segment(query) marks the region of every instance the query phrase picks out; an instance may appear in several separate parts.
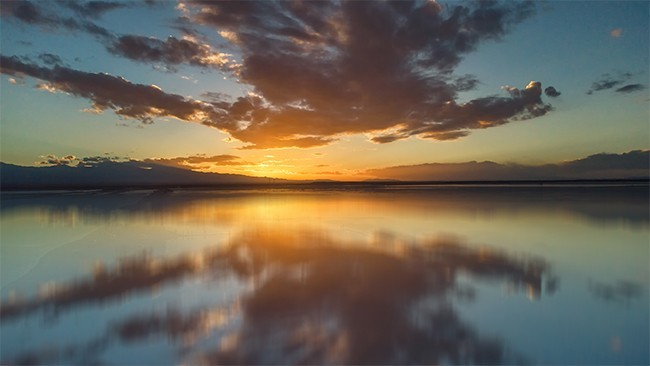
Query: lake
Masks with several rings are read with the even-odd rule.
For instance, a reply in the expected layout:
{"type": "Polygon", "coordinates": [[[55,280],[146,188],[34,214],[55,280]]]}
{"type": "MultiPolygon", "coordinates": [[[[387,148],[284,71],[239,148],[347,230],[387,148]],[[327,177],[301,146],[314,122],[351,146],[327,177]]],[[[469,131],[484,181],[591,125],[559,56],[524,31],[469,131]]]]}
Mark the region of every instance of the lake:
{"type": "Polygon", "coordinates": [[[49,192],[2,193],[0,252],[1,298],[0,363],[149,365],[198,364],[649,364],[649,253],[650,231],[648,186],[529,186],[400,186],[370,189],[302,189],[49,192]]]}

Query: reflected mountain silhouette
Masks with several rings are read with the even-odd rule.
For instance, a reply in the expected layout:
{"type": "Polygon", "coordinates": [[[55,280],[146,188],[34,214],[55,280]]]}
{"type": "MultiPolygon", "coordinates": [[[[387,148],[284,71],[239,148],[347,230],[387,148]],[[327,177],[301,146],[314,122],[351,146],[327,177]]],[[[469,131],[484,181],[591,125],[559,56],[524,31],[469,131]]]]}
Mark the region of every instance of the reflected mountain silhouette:
{"type": "MultiPolygon", "coordinates": [[[[80,307],[121,300],[158,286],[170,286],[184,278],[211,275],[234,275],[250,285],[250,289],[233,300],[241,310],[237,312],[224,311],[222,307],[200,309],[189,312],[173,311],[134,315],[113,323],[101,338],[58,354],[90,360],[89,354],[100,353],[110,342],[132,343],[157,335],[165,335],[172,340],[186,340],[217,330],[233,316],[241,317],[240,326],[213,349],[190,349],[185,357],[190,364],[284,364],[293,363],[396,364],[432,363],[477,364],[520,363],[526,360],[510,351],[499,339],[481,336],[473,327],[462,320],[454,308],[453,298],[460,288],[457,278],[465,273],[478,280],[499,281],[538,297],[557,283],[544,260],[516,257],[483,246],[475,247],[449,239],[404,242],[396,235],[388,233],[372,243],[338,241],[320,231],[262,227],[248,229],[225,245],[163,259],[158,259],[145,255],[120,260],[114,267],[100,267],[88,276],[52,287],[49,292],[21,301],[3,302],[0,311],[3,322],[38,313],[54,315],[80,307]]],[[[16,360],[43,360],[37,352],[16,360]]]]}

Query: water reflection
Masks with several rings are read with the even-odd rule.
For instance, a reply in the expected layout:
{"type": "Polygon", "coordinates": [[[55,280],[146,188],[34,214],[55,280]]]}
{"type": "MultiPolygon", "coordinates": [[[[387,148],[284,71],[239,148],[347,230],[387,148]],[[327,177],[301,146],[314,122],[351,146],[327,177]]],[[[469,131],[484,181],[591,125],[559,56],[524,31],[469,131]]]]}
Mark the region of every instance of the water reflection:
{"type": "Polygon", "coordinates": [[[626,303],[638,298],[643,295],[643,288],[640,284],[630,281],[622,280],[612,284],[589,281],[589,287],[595,297],[607,302],[626,303]]]}
{"type": "Polygon", "coordinates": [[[505,281],[540,294],[548,270],[544,261],[514,259],[502,253],[468,248],[457,242],[431,241],[405,247],[385,243],[369,248],[332,242],[314,233],[303,233],[299,236],[271,231],[257,231],[243,236],[239,244],[229,249],[226,263],[241,276],[258,278],[256,289],[243,299],[244,326],[235,334],[233,343],[205,355],[200,360],[208,364],[290,363],[379,364],[414,364],[447,362],[464,364],[513,362],[497,339],[484,338],[457,316],[447,297],[456,287],[456,275],[463,270],[479,278],[505,281]]]}
{"type": "MultiPolygon", "coordinates": [[[[370,244],[334,241],[323,232],[305,230],[287,231],[262,227],[250,230],[233,239],[228,245],[166,259],[156,259],[146,255],[122,259],[114,268],[98,267],[92,274],[68,283],[53,285],[49,291],[29,299],[3,302],[1,314],[4,323],[39,312],[51,316],[80,307],[121,299],[157,286],[166,286],[188,276],[201,277],[207,273],[232,274],[251,284],[250,290],[231,301],[241,306],[241,326],[221,342],[218,348],[191,355],[191,363],[223,364],[272,363],[440,363],[500,363],[514,360],[499,340],[483,337],[471,326],[460,319],[448,298],[458,291],[456,280],[458,273],[465,272],[477,278],[501,281],[540,297],[550,277],[547,264],[539,259],[512,258],[506,254],[483,247],[476,249],[451,240],[403,243],[390,234],[382,237],[395,239],[370,244]]],[[[156,334],[165,334],[173,340],[194,338],[212,328],[218,328],[227,322],[228,312],[221,308],[182,313],[178,310],[133,316],[113,324],[102,339],[84,347],[99,351],[98,345],[117,339],[123,343],[135,342],[156,334]]],[[[74,356],[88,353],[69,349],[57,356],[74,356]]],[[[36,355],[23,355],[14,361],[35,360],[36,355]]]]}
{"type": "Polygon", "coordinates": [[[49,223],[70,225],[127,220],[132,221],[155,221],[171,219],[177,222],[211,222],[227,223],[241,219],[242,211],[257,215],[261,204],[265,210],[291,211],[299,206],[303,213],[311,214],[317,212],[335,215],[345,215],[350,210],[357,210],[360,205],[379,212],[389,212],[409,215],[442,213],[512,214],[544,212],[552,212],[558,215],[573,215],[596,225],[623,223],[634,228],[647,229],[650,222],[650,213],[647,208],[650,197],[648,186],[630,187],[564,187],[547,188],[539,187],[462,187],[435,187],[425,190],[401,190],[379,189],[369,192],[365,190],[346,192],[326,192],[314,190],[296,191],[173,191],[168,190],[123,192],[70,192],[65,194],[11,193],[1,195],[0,215],[9,216],[27,212],[40,212],[49,223]]]}
{"type": "Polygon", "coordinates": [[[378,191],[172,192],[69,193],[61,195],[31,194],[3,195],[0,209],[1,241],[0,364],[288,364],[301,363],[360,364],[523,364],[648,364],[648,239],[648,187],[570,189],[450,187],[420,191],[378,191]]]}

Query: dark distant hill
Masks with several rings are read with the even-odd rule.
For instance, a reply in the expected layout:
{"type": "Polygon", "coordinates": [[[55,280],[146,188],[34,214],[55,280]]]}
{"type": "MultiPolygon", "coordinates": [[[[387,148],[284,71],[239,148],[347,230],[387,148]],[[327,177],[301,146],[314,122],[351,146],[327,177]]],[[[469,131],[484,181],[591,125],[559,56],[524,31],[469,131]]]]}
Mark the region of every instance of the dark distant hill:
{"type": "Polygon", "coordinates": [[[176,186],[199,186],[216,185],[286,183],[291,181],[278,179],[254,177],[232,174],[204,173],[174,167],[133,161],[128,162],[103,162],[87,167],[81,165],[73,166],[28,167],[4,163],[0,163],[0,186],[3,190],[28,189],[94,188],[112,188],[176,186]]]}

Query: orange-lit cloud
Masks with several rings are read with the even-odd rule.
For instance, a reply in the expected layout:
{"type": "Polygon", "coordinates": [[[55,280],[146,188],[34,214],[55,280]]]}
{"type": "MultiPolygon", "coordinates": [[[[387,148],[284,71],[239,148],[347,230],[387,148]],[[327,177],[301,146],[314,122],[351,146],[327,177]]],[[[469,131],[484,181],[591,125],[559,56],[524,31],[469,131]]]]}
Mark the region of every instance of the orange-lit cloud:
{"type": "Polygon", "coordinates": [[[506,4],[480,3],[475,7],[457,6],[448,12],[434,2],[380,3],[376,2],[313,3],[309,6],[287,2],[216,2],[190,1],[186,3],[194,20],[236,37],[242,58],[239,80],[254,87],[257,94],[264,102],[250,108],[251,115],[243,118],[248,127],[232,133],[235,138],[252,144],[246,148],[299,147],[321,146],[347,134],[370,133],[374,142],[385,143],[413,136],[429,139],[450,140],[467,135],[469,130],[500,125],[508,122],[536,117],[546,113],[552,108],[541,100],[541,84],[535,83],[518,95],[479,98],[466,103],[457,103],[458,92],[474,89],[478,82],[472,75],[454,75],[453,71],[464,55],[474,50],[479,43],[502,36],[514,25],[533,12],[529,4],[506,4]]]}
{"type": "Polygon", "coordinates": [[[154,117],[173,117],[185,121],[208,122],[214,119],[211,114],[215,113],[214,109],[205,103],[183,97],[179,95],[165,93],[157,86],[138,84],[133,83],[123,78],[101,73],[89,73],[60,66],[50,68],[23,61],[17,57],[10,57],[0,56],[0,72],[5,74],[21,76],[26,75],[42,80],[40,87],[53,92],[64,92],[74,96],[86,98],[92,102],[93,109],[98,111],[113,110],[117,115],[136,119],[146,123],[152,123],[154,117]]]}
{"type": "Polygon", "coordinates": [[[79,159],[73,155],[69,155],[62,157],[58,157],[55,155],[51,154],[46,156],[41,156],[42,160],[36,163],[39,165],[69,165],[75,163],[79,159]]]}
{"type": "Polygon", "coordinates": [[[230,54],[215,51],[209,45],[199,42],[196,38],[189,36],[179,39],[170,35],[165,41],[156,38],[133,35],[123,35],[108,44],[108,50],[114,54],[128,58],[135,61],[150,63],[161,63],[171,70],[177,65],[186,63],[191,65],[203,67],[210,67],[218,69],[234,69],[238,66],[232,59],[230,54]]]}
{"type": "Polygon", "coordinates": [[[143,162],[184,168],[187,169],[196,169],[200,170],[204,168],[209,168],[213,166],[250,165],[250,163],[241,160],[238,156],[224,154],[222,155],[207,156],[205,155],[197,155],[185,157],[165,158],[160,158],[144,159],[143,162]]]}
{"type": "MultiPolygon", "coordinates": [[[[7,8],[7,13],[29,24],[40,24],[91,33],[112,53],[135,61],[164,65],[169,71],[182,64],[219,69],[229,73],[255,92],[235,99],[208,92],[210,100],[204,101],[167,93],[158,88],[129,82],[116,76],[84,72],[57,65],[51,69],[14,57],[2,57],[2,72],[11,75],[28,75],[43,81],[43,88],[90,99],[95,111],[113,110],[118,115],[150,123],[157,117],[171,117],[214,127],[245,143],[244,150],[293,147],[304,148],[330,144],[343,136],[364,133],[375,143],[386,143],[415,136],[433,140],[454,140],[468,135],[471,131],[543,116],[553,109],[543,101],[542,83],[533,81],[523,88],[507,87],[509,95],[480,97],[466,102],[459,101],[459,93],[474,90],[479,81],[473,75],[457,75],[453,72],[465,55],[475,50],[480,43],[501,38],[515,25],[532,14],[534,4],[486,2],[444,8],[433,2],[314,2],[306,6],[299,2],[235,2],[187,1],[181,8],[186,36],[181,39],[171,36],[165,40],[135,35],[116,35],[85,19],[66,18],[53,14],[46,15],[36,4],[25,1],[7,8]],[[237,50],[239,61],[199,40],[191,33],[195,22],[213,28],[221,35],[218,42],[233,42],[228,46],[237,50]]],[[[552,97],[561,94],[554,87],[546,87],[546,95],[552,97]]]]}
{"type": "Polygon", "coordinates": [[[614,28],[610,33],[611,36],[615,38],[619,38],[621,37],[623,33],[623,29],[621,28],[614,28]]]}

